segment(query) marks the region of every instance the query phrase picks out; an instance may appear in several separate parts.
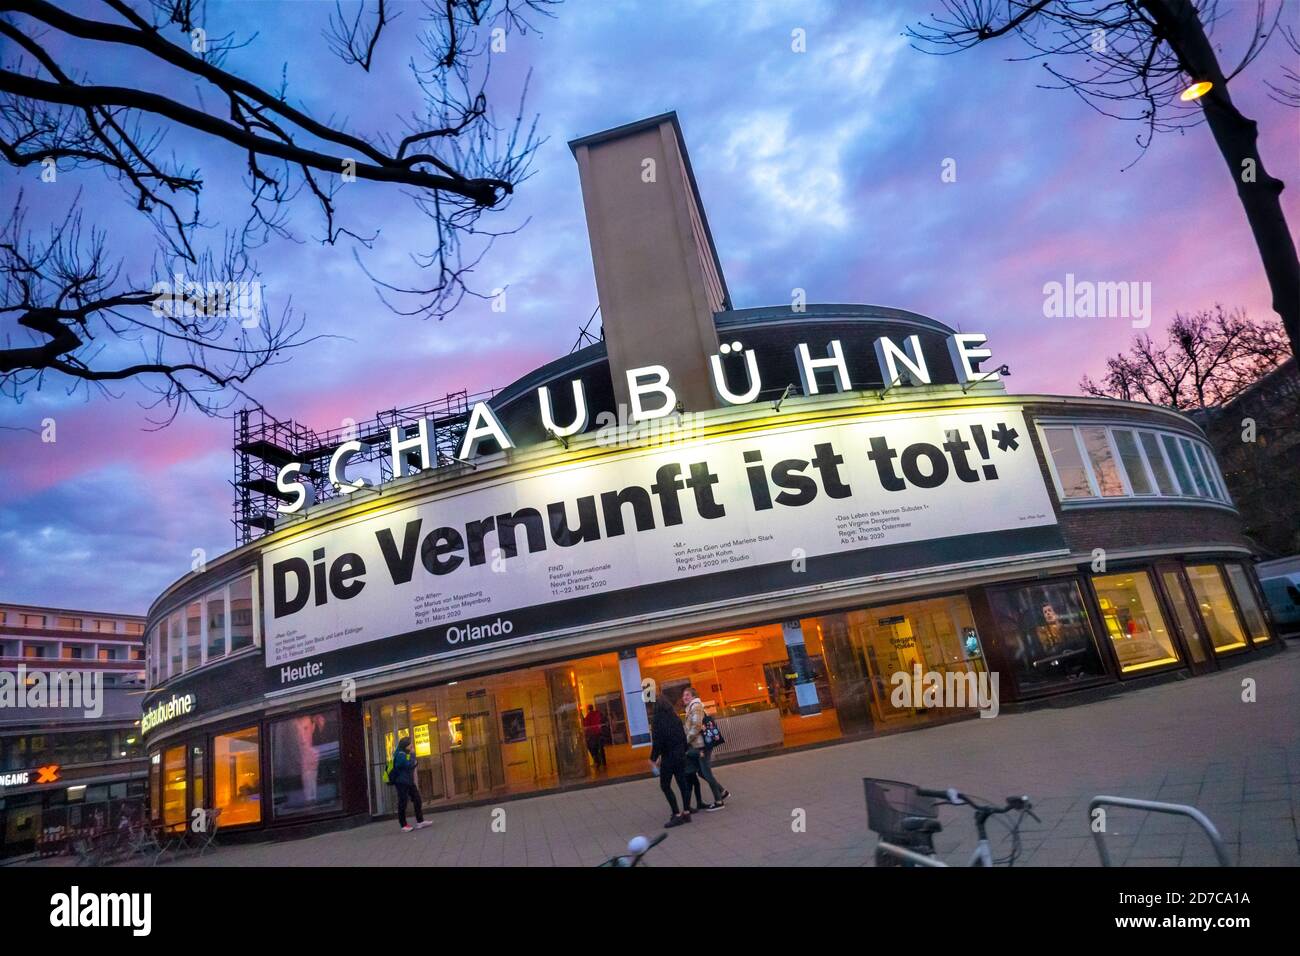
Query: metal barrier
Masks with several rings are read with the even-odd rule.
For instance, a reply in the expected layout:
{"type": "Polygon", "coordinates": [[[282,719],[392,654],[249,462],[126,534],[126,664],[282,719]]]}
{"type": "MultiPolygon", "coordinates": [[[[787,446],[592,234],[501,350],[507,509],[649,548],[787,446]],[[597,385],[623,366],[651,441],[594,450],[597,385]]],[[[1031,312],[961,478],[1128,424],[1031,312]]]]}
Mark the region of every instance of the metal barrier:
{"type": "MultiPolygon", "coordinates": [[[[1187,816],[1199,825],[1207,834],[1221,866],[1230,867],[1232,864],[1222,839],[1217,829],[1204,813],[1192,806],[1167,803],[1131,798],[1100,795],[1091,799],[1088,810],[1088,817],[1090,828],[1093,818],[1093,810],[1104,805],[1177,815],[1187,816]]],[[[1109,854],[1104,841],[1104,833],[1094,830],[1093,833],[1102,867],[1111,867],[1109,854]]]]}
{"type": "Polygon", "coordinates": [[[948,864],[939,859],[915,852],[909,849],[886,842],[881,841],[877,843],[876,848],[898,859],[903,862],[926,867],[948,867],[948,864]]]}

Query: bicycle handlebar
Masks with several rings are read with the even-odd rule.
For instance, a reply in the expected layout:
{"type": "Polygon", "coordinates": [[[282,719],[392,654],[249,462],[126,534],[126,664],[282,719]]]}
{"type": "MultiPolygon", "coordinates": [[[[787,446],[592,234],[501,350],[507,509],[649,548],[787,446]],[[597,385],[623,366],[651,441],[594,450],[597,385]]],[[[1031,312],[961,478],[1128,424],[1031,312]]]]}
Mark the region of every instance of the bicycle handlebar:
{"type": "Polygon", "coordinates": [[[1002,814],[1015,810],[1031,811],[1032,805],[1027,795],[1007,797],[1003,806],[999,808],[989,805],[982,804],[954,788],[944,790],[917,788],[917,794],[922,797],[937,799],[953,805],[967,805],[978,811],[982,811],[988,815],[1002,814]]]}

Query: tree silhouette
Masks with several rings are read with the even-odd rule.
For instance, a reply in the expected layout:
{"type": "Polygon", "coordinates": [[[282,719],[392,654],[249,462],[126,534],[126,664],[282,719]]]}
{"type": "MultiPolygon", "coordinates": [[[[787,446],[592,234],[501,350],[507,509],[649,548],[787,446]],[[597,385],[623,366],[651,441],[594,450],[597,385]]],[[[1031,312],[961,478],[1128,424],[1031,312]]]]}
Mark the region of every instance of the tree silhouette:
{"type": "MultiPolygon", "coordinates": [[[[465,279],[497,234],[479,225],[482,214],[503,209],[517,186],[527,178],[538,141],[521,108],[505,123],[497,123],[486,93],[491,43],[510,32],[528,31],[532,15],[548,16],[555,0],[445,0],[393,13],[383,0],[336,7],[324,30],[323,45],[347,67],[370,72],[392,29],[414,30],[425,61],[409,63],[421,108],[399,128],[364,133],[290,98],[286,84],[268,89],[224,67],[229,54],[252,40],[212,32],[202,0],[102,0],[103,18],[81,16],[40,0],[9,0],[0,7],[0,158],[15,169],[33,168],[51,179],[86,169],[101,169],[154,228],[158,247],[146,276],[128,276],[106,228],[84,224],[80,188],[48,234],[29,229],[25,194],[20,192],[0,237],[0,393],[16,399],[58,377],[75,389],[134,379],[155,390],[168,422],[188,403],[210,414],[230,403],[253,374],[309,341],[287,306],[274,321],[262,297],[254,251],[273,237],[294,239],[287,212],[300,195],[317,208],[327,246],[345,238],[364,248],[374,239],[348,229],[339,203],[341,183],[362,179],[404,190],[432,223],[432,248],[414,257],[431,278],[415,288],[386,287],[412,303],[399,311],[440,318],[473,294],[465,279]],[[246,218],[217,235],[199,208],[206,187],[198,160],[241,164],[249,194],[246,218]],[[123,56],[144,64],[127,87],[95,83],[93,69],[123,56]],[[81,50],[80,63],[64,62],[63,49],[81,50]]],[[[258,16],[255,4],[239,7],[241,30],[258,16]]],[[[222,213],[238,206],[218,198],[222,213]]]]}
{"type": "MultiPolygon", "coordinates": [[[[1270,17],[1267,0],[1256,0],[1251,37],[1236,67],[1225,74],[1207,34],[1220,17],[1217,0],[941,0],[944,12],[906,31],[916,48],[948,55],[1014,33],[1030,50],[1025,59],[1040,59],[1051,80],[1045,87],[1072,90],[1093,108],[1108,116],[1139,123],[1138,146],[1145,150],[1155,133],[1206,122],[1228,168],[1257,245],[1272,294],[1272,306],[1282,320],[1293,354],[1300,354],[1300,261],[1279,200],[1284,184],[1267,172],[1257,147],[1257,124],[1240,113],[1229,94],[1229,84],[1259,53],[1277,29],[1283,14],[1300,8],[1277,0],[1270,17]],[[1193,83],[1210,83],[1210,88],[1190,105],[1183,97],[1193,83]],[[1072,66],[1068,72],[1054,63],[1062,59],[1072,66]]],[[[1297,92],[1293,70],[1274,91],[1281,103],[1297,92]]],[[[1282,25],[1283,39],[1295,43],[1294,28],[1282,25]]]]}

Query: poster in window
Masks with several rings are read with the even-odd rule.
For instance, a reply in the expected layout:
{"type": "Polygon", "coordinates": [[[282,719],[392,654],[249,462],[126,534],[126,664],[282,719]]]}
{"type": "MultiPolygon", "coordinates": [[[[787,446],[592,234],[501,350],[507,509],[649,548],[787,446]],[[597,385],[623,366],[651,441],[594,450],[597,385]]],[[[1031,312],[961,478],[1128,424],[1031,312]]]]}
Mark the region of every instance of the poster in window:
{"type": "Polygon", "coordinates": [[[278,721],[273,725],[273,744],[272,748],[274,813],[278,819],[320,813],[338,809],[341,807],[339,725],[337,710],[298,715],[278,721]]]}
{"type": "Polygon", "coordinates": [[[517,743],[525,741],[527,737],[525,714],[523,709],[513,709],[502,712],[501,718],[502,722],[502,735],[504,743],[517,743]]]}

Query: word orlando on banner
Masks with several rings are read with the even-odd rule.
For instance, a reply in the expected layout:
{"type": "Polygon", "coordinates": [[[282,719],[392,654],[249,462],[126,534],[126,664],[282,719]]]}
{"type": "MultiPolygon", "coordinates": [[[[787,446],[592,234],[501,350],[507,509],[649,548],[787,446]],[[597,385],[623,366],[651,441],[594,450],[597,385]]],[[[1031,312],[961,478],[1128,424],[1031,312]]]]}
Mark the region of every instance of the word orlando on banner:
{"type": "MultiPolygon", "coordinates": [[[[269,593],[266,662],[270,668],[311,657],[355,667],[454,653],[508,641],[534,640],[566,630],[777,590],[792,592],[836,582],[1059,551],[1063,545],[1020,406],[984,408],[839,420],[702,439],[663,449],[632,451],[444,494],[429,502],[352,519],[265,551],[262,580],[269,593]]],[[[281,684],[307,674],[327,679],[342,667],[284,668],[281,684]]]]}

